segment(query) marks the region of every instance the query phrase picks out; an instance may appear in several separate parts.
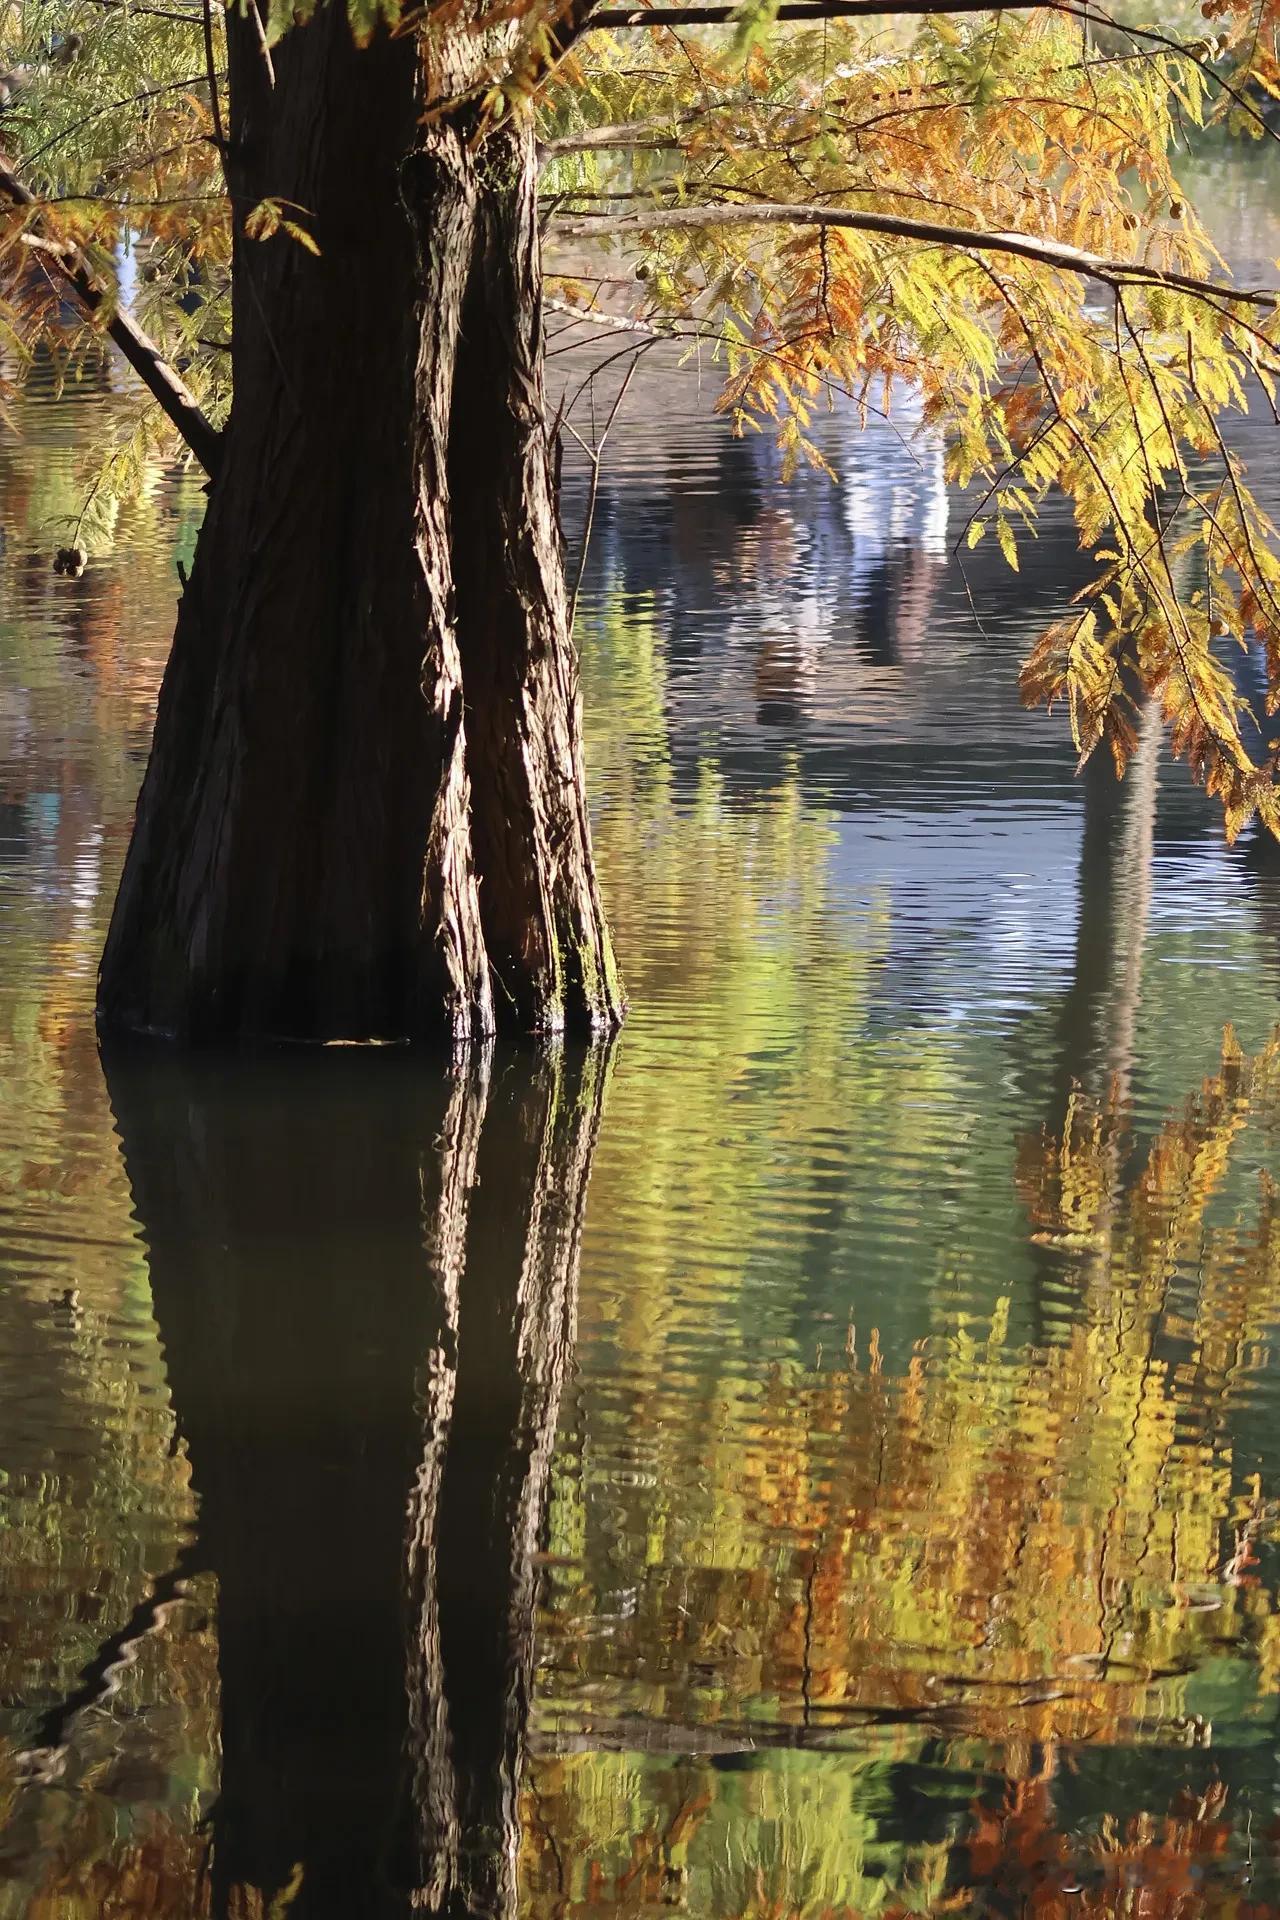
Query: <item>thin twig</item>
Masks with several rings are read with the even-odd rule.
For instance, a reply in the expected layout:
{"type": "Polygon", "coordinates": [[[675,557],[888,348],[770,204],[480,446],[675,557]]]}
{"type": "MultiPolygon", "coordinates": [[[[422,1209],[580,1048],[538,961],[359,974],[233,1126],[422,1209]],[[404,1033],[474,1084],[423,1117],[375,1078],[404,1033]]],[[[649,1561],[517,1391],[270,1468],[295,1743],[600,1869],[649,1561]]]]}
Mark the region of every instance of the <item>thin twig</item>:
{"type": "Polygon", "coordinates": [[[246,0],[247,7],[255,32],[264,64],[269,86],[274,90],[276,83],[276,75],[270,45],[260,11],[256,0],[246,0]]]}
{"type": "MultiPolygon", "coordinates": [[[[742,340],[714,327],[700,324],[662,327],[639,319],[615,316],[544,295],[544,306],[569,317],[562,333],[569,334],[577,321],[612,331],[645,336],[649,343],[689,343],[724,348],[741,348],[742,340]]],[[[872,415],[894,434],[904,452],[920,463],[911,438],[904,434],[889,411],[871,402],[865,389],[858,391],[831,376],[819,373],[813,377],[832,403],[838,399],[854,404],[863,416],[872,415]]],[[[763,359],[786,365],[786,354],[757,345],[751,350],[763,359]]],[[[594,368],[585,385],[630,350],[624,347],[594,368]]],[[[549,347],[549,357],[574,351],[582,343],[573,341],[549,347]]],[[[576,405],[576,398],[567,405],[561,401],[561,417],[576,405]]]]}
{"type": "Polygon", "coordinates": [[[603,428],[590,447],[565,417],[561,423],[583,450],[591,464],[591,477],[575,578],[568,609],[568,628],[572,634],[587,560],[599,488],[602,458],[606,441],[624,400],[644,349],[637,349],[622,381],[603,428]]]}
{"type": "Polygon", "coordinates": [[[212,0],[202,0],[202,21],[207,75],[214,142],[225,168],[226,144],[218,87],[217,66],[215,56],[212,11],[212,0]]]}

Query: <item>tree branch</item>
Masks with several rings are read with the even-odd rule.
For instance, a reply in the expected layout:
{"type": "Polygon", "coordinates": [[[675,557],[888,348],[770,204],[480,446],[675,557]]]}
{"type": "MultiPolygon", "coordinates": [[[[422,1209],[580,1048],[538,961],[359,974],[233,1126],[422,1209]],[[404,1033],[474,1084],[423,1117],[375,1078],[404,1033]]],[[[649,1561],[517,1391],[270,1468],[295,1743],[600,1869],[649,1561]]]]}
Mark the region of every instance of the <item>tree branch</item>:
{"type": "MultiPolygon", "coordinates": [[[[772,17],[782,21],[819,21],[835,19],[968,14],[994,11],[990,0],[899,0],[898,4],[887,6],[880,0],[784,0],[772,17]]],[[[737,24],[742,11],[738,4],[692,4],[602,8],[591,16],[586,30],[653,27],[737,24]]],[[[1077,12],[1079,8],[1064,5],[1062,0],[1021,0],[1026,10],[1077,12]]]]}
{"type": "MultiPolygon", "coordinates": [[[[1055,11],[1089,26],[1103,27],[1126,35],[1134,41],[1187,58],[1252,121],[1261,136],[1280,141],[1280,136],[1247,94],[1224,77],[1195,45],[1151,27],[1130,25],[1093,0],[1022,0],[1022,11],[1055,11]]],[[[783,0],[770,19],[785,22],[819,22],[842,19],[916,17],[1001,12],[990,0],[902,0],[888,8],[876,0],[783,0]]],[[[693,4],[599,8],[578,32],[612,29],[682,27],[738,24],[742,17],[741,0],[704,5],[695,0],[693,4]]]]}
{"type": "Polygon", "coordinates": [[[173,9],[151,5],[141,0],[90,0],[90,3],[106,10],[124,13],[132,17],[138,15],[160,19],[197,28],[201,26],[201,12],[193,10],[173,9]]]}
{"type": "Polygon", "coordinates": [[[675,126],[698,116],[697,112],[682,114],[665,121],[610,124],[585,128],[570,136],[558,137],[540,143],[538,152],[539,162],[562,155],[601,150],[660,150],[677,146],[680,138],[675,126]]]}
{"type": "Polygon", "coordinates": [[[563,316],[574,322],[583,322],[615,332],[639,335],[652,340],[675,341],[686,338],[720,338],[695,329],[662,328],[632,317],[617,316],[595,309],[585,308],[559,298],[543,294],[543,308],[563,316]]]}
{"type": "MultiPolygon", "coordinates": [[[[105,331],[209,475],[217,475],[222,439],[178,374],[151,339],[123,308],[112,309],[108,290],[79,249],[66,242],[47,238],[33,230],[22,234],[22,243],[58,273],[87,315],[94,317],[106,313],[105,331]]],[[[39,204],[5,160],[0,157],[0,200],[38,217],[39,204]]]]}
{"type": "Polygon", "coordinates": [[[642,212],[619,214],[581,214],[555,220],[551,229],[560,236],[583,237],[595,234],[646,233],[676,229],[692,230],[732,225],[778,225],[841,228],[969,250],[1018,256],[1060,270],[1079,274],[1111,286],[1140,284],[1164,286],[1216,300],[1236,301],[1271,308],[1277,305],[1277,294],[1263,290],[1249,290],[1137,262],[1110,260],[1061,243],[1015,232],[993,232],[943,225],[860,209],[832,209],[814,205],[718,203],[700,206],[654,207],[642,212]]]}

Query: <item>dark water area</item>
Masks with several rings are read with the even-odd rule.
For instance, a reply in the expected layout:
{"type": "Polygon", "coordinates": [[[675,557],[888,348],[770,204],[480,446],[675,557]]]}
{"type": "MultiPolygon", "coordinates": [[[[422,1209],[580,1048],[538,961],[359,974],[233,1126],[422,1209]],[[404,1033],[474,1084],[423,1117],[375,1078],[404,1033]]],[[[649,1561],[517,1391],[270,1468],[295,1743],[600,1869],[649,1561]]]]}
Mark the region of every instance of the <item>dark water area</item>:
{"type": "MultiPolygon", "coordinates": [[[[1280,867],[1222,828],[1148,725],[1126,783],[1075,770],[1064,719],[1020,709],[1016,664],[1082,574],[1070,527],[1050,513],[1014,576],[984,542],[959,565],[953,551],[972,503],[947,493],[936,448],[912,436],[909,398],[864,433],[841,411],[820,426],[834,471],[779,484],[772,452],[714,418],[715,368],[650,356],[610,436],[578,614],[597,847],[632,1006],[610,1050],[478,1053],[462,1074],[379,1050],[234,1063],[98,1058],[92,985],[201,490],[166,469],[131,506],[89,517],[82,579],[51,572],[83,503],[85,463],[129,407],[100,377],[21,398],[0,466],[0,1916],[409,1914],[782,1920],[925,1914],[1271,1915],[1280,1912],[1280,1223],[1280,867]]],[[[1275,442],[1261,415],[1234,426],[1264,496],[1280,507],[1275,442]]],[[[1237,257],[1260,235],[1257,191],[1225,179],[1219,197],[1237,257]]],[[[557,334],[555,368],[576,387],[592,362],[579,334],[557,334]]],[[[576,542],[588,476],[570,461],[565,518],[576,542]]]]}

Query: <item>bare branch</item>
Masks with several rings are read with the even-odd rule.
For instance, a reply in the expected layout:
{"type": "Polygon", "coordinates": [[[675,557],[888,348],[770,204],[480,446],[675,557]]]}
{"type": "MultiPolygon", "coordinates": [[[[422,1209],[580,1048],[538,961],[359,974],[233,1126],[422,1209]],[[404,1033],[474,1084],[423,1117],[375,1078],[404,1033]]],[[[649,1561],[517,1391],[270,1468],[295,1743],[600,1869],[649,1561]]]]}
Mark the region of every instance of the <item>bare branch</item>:
{"type": "Polygon", "coordinates": [[[582,213],[553,221],[554,233],[574,237],[627,233],[641,234],[676,229],[694,230],[733,225],[773,225],[827,227],[879,234],[982,253],[1015,255],[1058,270],[1082,275],[1112,287],[1131,285],[1165,286],[1204,297],[1272,308],[1277,305],[1277,295],[1267,290],[1244,289],[1136,261],[1109,260],[1063,243],[1015,232],[991,232],[939,224],[860,209],[836,209],[813,205],[717,203],[699,206],[654,207],[642,212],[615,214],[582,213]]]}
{"type": "MultiPolygon", "coordinates": [[[[156,345],[125,310],[114,307],[107,288],[78,248],[31,230],[21,237],[28,249],[57,272],[88,316],[105,315],[105,331],[209,475],[217,473],[222,439],[181,378],[156,345]]],[[[38,218],[39,203],[4,160],[0,158],[0,199],[38,218]]]]}
{"type": "Polygon", "coordinates": [[[689,338],[719,337],[694,329],[687,331],[659,327],[634,318],[612,315],[596,309],[585,308],[552,296],[544,295],[543,304],[545,309],[564,316],[571,321],[593,325],[610,331],[633,334],[656,340],[677,340],[689,338]]]}
{"type": "Polygon", "coordinates": [[[269,86],[274,90],[276,83],[276,73],[270,44],[257,0],[246,0],[247,10],[253,26],[263,60],[269,86]]]}

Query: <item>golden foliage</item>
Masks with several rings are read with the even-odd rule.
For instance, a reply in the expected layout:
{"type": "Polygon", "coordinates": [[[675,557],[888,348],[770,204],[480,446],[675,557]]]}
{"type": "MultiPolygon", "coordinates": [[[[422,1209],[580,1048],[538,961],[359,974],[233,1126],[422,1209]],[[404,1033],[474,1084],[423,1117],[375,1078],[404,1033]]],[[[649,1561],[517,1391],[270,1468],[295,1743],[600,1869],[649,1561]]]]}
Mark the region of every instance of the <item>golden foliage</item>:
{"type": "Polygon", "coordinates": [[[1272,11],[1219,0],[1213,43],[1151,30],[1097,37],[1066,9],[929,18],[893,29],[838,21],[753,35],[744,61],[722,35],[647,35],[643,65],[634,44],[591,45],[577,90],[559,103],[553,182],[580,233],[594,213],[603,244],[625,199],[648,201],[625,234],[642,280],[641,317],[657,325],[692,321],[721,346],[727,370],[722,402],[742,431],[768,426],[790,460],[813,454],[807,432],[815,409],[837,391],[890,411],[904,383],[923,399],[923,426],[947,434],[949,479],[973,492],[968,544],[992,532],[1010,566],[1047,493],[1065,492],[1097,571],[1071,615],[1053,625],[1025,666],[1027,701],[1064,701],[1082,757],[1103,740],[1122,767],[1133,749],[1136,706],[1157,696],[1176,749],[1223,804],[1231,837],[1253,816],[1280,828],[1273,755],[1254,765],[1241,739],[1241,702],[1223,650],[1260,644],[1280,691],[1280,582],[1273,527],[1223,436],[1223,416],[1253,401],[1275,408],[1277,309],[1232,284],[1181,177],[1187,132],[1221,119],[1267,133],[1249,96],[1274,78],[1272,11]],[[823,226],[823,209],[929,224],[929,238],[823,226]],[[1088,271],[1000,250],[1009,234],[1089,256],[1088,271]],[[813,220],[782,227],[751,225],[741,216],[768,204],[809,208],[813,220]],[[601,130],[616,125],[620,150],[638,121],[636,149],[602,166],[601,130]],[[707,225],[664,225],[664,216],[707,205],[707,225]]]}
{"type": "MultiPolygon", "coordinates": [[[[1273,528],[1222,428],[1233,408],[1275,404],[1280,314],[1252,288],[1234,286],[1193,206],[1184,175],[1189,136],[1207,127],[1271,140],[1262,104],[1280,88],[1277,0],[1208,0],[1199,23],[1098,27],[1073,6],[779,25],[772,5],[751,0],[725,28],[584,33],[562,61],[554,37],[578,32],[581,9],[527,0],[400,6],[393,0],[347,0],[358,39],[388,21],[435,51],[444,35],[497,49],[481,78],[484,125],[541,92],[547,214],[625,247],[638,291],[634,318],[713,339],[725,363],[722,403],[740,429],[774,432],[788,464],[815,455],[813,412],[838,392],[889,410],[905,383],[921,397],[924,429],[946,432],[950,480],[972,491],[969,543],[991,534],[1011,567],[1047,493],[1064,492],[1096,570],[1074,609],[1046,632],[1022,673],[1027,701],[1064,704],[1082,757],[1103,742],[1122,767],[1133,749],[1136,704],[1154,695],[1176,750],[1223,805],[1229,837],[1253,817],[1280,832],[1276,754],[1247,750],[1229,650],[1260,646],[1280,702],[1280,571],[1273,528]],[[900,232],[825,225],[829,215],[898,221],[900,232]],[[746,216],[782,207],[807,215],[763,227],[746,216]]],[[[146,259],[138,315],[216,417],[228,404],[231,224],[215,137],[220,124],[198,16],[38,0],[0,24],[0,62],[27,63],[33,76],[3,125],[39,201],[41,229],[108,259],[124,234],[141,236],[146,259]],[[84,42],[78,59],[55,70],[41,52],[72,23],[84,42]]],[[[68,326],[64,303],[29,246],[31,215],[0,217],[1,329],[19,348],[68,326]]],[[[325,245],[306,212],[269,197],[243,215],[248,233],[288,232],[304,248],[325,245]]],[[[265,40],[304,26],[314,6],[271,4],[265,40]]]]}

